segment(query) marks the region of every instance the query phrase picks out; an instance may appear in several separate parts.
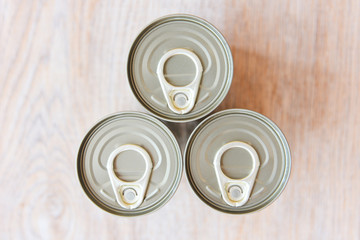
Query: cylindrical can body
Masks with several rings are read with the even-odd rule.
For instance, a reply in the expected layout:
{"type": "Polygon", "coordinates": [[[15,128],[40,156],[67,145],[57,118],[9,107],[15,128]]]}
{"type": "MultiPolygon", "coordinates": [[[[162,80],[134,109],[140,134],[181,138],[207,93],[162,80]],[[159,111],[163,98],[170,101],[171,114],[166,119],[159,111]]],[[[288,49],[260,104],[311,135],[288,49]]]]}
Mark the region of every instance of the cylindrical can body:
{"type": "Polygon", "coordinates": [[[169,129],[161,122],[153,117],[146,114],[133,112],[122,112],[105,118],[94,125],[85,136],[79,149],[77,161],[77,171],[80,182],[87,196],[99,207],[113,214],[125,216],[134,216],[152,212],[166,203],[174,193],[180,182],[182,170],[182,158],[180,149],[175,138],[169,129]]]}
{"type": "Polygon", "coordinates": [[[252,212],[264,208],[276,199],[284,189],[289,178],[291,166],[291,159],[289,146],[282,132],[271,120],[260,114],[252,111],[239,109],[231,109],[219,112],[206,118],[193,132],[188,140],[184,155],[187,178],[195,193],[208,205],[223,212],[239,214],[252,212]]]}
{"type": "Polygon", "coordinates": [[[201,118],[213,111],[225,97],[230,87],[233,74],[233,63],[230,49],[225,39],[217,29],[203,19],[189,15],[170,15],[159,19],[150,24],[138,35],[131,48],[128,59],[128,77],[132,91],[141,104],[149,111],[164,120],[175,122],[185,122],[201,118]]]}

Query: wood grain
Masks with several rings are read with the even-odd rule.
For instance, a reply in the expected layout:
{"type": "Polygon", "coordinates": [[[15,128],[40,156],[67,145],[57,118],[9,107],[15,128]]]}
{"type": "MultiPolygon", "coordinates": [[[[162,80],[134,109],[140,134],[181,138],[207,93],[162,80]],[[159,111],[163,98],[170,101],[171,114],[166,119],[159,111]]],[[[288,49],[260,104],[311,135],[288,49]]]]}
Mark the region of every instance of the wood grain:
{"type": "MultiPolygon", "coordinates": [[[[360,233],[360,70],[360,0],[339,1],[314,0],[240,1],[213,0],[209,1],[137,1],[97,0],[81,1],[59,0],[38,1],[0,0],[0,184],[1,188],[0,209],[0,239],[360,239],[360,233]],[[131,92],[127,83],[126,68],[127,55],[132,42],[143,27],[156,18],[171,13],[190,13],[207,19],[221,31],[230,44],[234,60],[234,78],[230,92],[218,110],[229,108],[246,108],[262,113],[276,122],[286,135],[292,151],[293,164],[291,178],[282,196],[269,207],[259,212],[242,216],[227,215],[211,209],[196,198],[184,176],[177,192],[171,201],[157,212],[137,218],[126,218],[113,216],[99,209],[87,199],[78,182],[75,170],[75,161],[79,143],[89,127],[99,119],[110,113],[126,110],[144,111],[131,92]]],[[[195,124],[169,124],[176,132],[182,146],[195,124]]]]}

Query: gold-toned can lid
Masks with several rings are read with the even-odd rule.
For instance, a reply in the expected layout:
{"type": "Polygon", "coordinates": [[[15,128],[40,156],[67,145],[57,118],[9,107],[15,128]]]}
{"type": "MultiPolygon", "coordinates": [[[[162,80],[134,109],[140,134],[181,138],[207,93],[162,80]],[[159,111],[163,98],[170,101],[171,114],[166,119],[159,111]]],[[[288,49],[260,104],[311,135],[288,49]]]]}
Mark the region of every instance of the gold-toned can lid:
{"type": "Polygon", "coordinates": [[[117,215],[128,216],[140,215],[154,211],[166,203],[175,192],[180,182],[182,171],[182,155],[176,139],[171,132],[162,122],[147,114],[132,112],[123,112],[109,116],[95,124],[89,131],[84,138],[79,149],[77,161],[77,171],[80,182],[87,196],[97,205],[106,211],[117,215]]]}

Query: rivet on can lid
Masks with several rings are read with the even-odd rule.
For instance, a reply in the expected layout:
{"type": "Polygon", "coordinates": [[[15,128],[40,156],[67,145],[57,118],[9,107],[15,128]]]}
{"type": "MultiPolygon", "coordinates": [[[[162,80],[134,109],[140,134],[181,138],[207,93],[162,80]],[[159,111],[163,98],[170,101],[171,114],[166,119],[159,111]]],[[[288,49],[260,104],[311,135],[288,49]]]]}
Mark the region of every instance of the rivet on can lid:
{"type": "Polygon", "coordinates": [[[135,203],[136,199],[136,198],[138,194],[133,188],[126,188],[123,192],[124,200],[128,203],[132,204],[135,203]]]}
{"type": "Polygon", "coordinates": [[[231,200],[237,202],[235,201],[240,201],[243,197],[244,191],[240,186],[236,185],[234,187],[234,185],[230,187],[229,188],[229,197],[231,200]]]}

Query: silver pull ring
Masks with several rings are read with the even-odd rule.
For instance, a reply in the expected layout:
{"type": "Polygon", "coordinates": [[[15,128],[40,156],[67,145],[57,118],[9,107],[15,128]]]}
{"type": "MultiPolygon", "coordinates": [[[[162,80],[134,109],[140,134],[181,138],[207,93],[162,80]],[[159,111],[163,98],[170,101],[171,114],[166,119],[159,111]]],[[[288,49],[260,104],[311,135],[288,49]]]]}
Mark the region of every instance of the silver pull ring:
{"type": "Polygon", "coordinates": [[[197,97],[200,81],[202,76],[203,68],[199,58],[196,54],[189,50],[180,48],[176,48],[169,51],[164,54],[161,58],[158,65],[157,70],[157,75],[165,98],[170,109],[174,112],[178,114],[183,114],[187,113],[193,109],[197,97]],[[193,62],[195,64],[196,72],[194,79],[188,85],[179,87],[171,85],[164,77],[164,65],[168,59],[176,55],[184,55],[190,58],[193,62]]]}
{"type": "Polygon", "coordinates": [[[260,163],[258,155],[253,147],[246,143],[238,141],[234,141],[225,144],[218,150],[216,154],[213,162],[218,183],[221,193],[223,199],[229,206],[239,207],[245,204],[249,199],[258,171],[260,163]],[[249,174],[245,178],[239,179],[233,179],[225,175],[221,169],[220,163],[222,155],[231,148],[241,148],[247,150],[251,157],[253,163],[252,168],[249,174]]]}
{"type": "Polygon", "coordinates": [[[149,155],[145,149],[137,145],[131,144],[126,144],[119,147],[112,152],[109,157],[107,164],[107,170],[116,199],[117,203],[122,207],[128,209],[134,209],[140,206],[144,199],[145,195],[148,185],[150,176],[153,166],[153,164],[149,155]],[[145,171],[141,178],[135,181],[129,182],[119,179],[116,175],[114,171],[114,161],[118,154],[124,151],[128,151],[129,150],[136,151],[142,156],[145,161],[145,171]]]}

